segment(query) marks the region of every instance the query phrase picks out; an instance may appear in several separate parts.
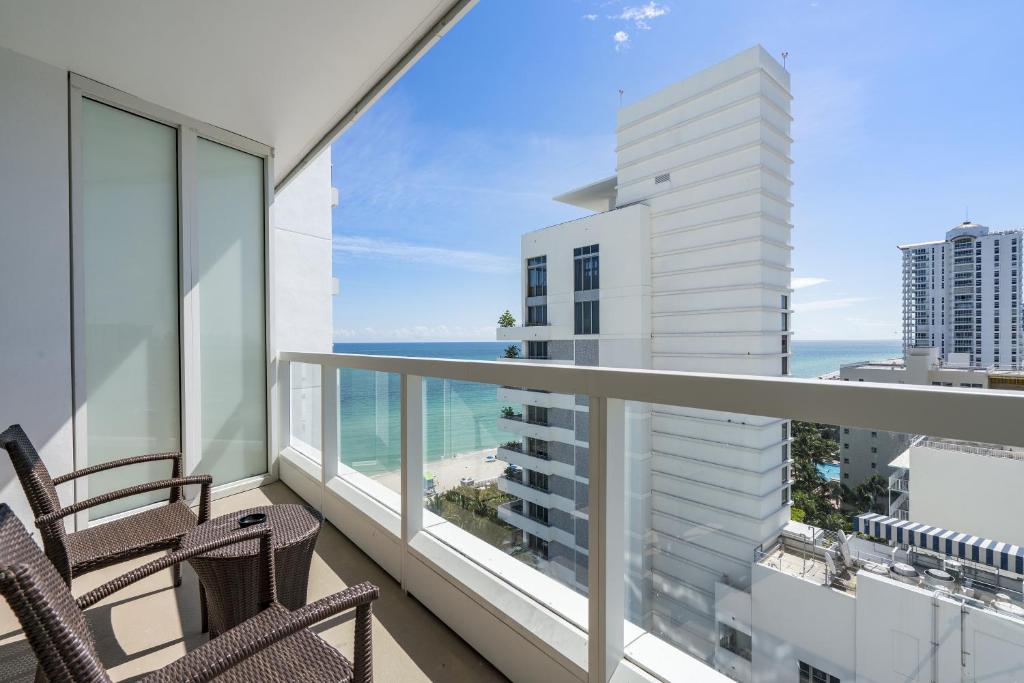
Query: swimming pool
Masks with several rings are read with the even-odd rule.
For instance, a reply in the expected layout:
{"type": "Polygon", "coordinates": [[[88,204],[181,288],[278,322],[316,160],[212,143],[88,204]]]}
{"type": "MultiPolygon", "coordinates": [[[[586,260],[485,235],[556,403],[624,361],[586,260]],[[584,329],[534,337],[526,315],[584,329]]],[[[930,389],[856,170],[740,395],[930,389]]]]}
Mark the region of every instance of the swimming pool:
{"type": "Polygon", "coordinates": [[[827,480],[840,480],[840,468],[838,463],[820,463],[816,465],[819,474],[827,480]]]}

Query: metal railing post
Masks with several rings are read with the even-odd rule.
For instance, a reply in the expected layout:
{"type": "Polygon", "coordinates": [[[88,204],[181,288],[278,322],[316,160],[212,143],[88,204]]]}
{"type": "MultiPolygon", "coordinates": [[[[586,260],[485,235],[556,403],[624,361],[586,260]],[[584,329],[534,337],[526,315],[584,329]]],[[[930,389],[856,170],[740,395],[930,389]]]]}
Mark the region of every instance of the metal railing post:
{"type": "Polygon", "coordinates": [[[626,435],[625,401],[597,396],[589,396],[589,434],[588,459],[589,473],[588,513],[589,527],[588,571],[589,603],[588,626],[588,680],[592,683],[608,683],[622,659],[624,648],[625,585],[625,459],[626,435]]]}
{"type": "Polygon", "coordinates": [[[401,379],[401,486],[402,578],[402,590],[407,593],[408,562],[410,558],[409,542],[423,528],[424,443],[424,413],[425,399],[424,394],[425,384],[421,376],[402,374],[401,379]]]}
{"type": "Polygon", "coordinates": [[[339,427],[340,416],[338,384],[339,369],[321,364],[320,368],[321,380],[321,503],[320,509],[322,513],[326,486],[327,482],[337,473],[340,454],[339,427]]]}

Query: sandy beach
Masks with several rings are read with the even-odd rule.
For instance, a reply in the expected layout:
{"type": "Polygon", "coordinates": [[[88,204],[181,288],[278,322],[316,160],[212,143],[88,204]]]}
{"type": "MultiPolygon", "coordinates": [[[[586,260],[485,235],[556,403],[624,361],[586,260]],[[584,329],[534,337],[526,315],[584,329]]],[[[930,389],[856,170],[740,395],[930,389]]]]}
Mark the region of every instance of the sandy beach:
{"type": "MultiPolygon", "coordinates": [[[[444,491],[458,486],[461,478],[470,477],[477,481],[492,479],[501,475],[507,465],[504,461],[485,462],[485,457],[490,454],[496,454],[497,448],[489,448],[476,451],[462,453],[439,460],[432,460],[425,463],[425,471],[433,473],[438,491],[444,491]]],[[[381,473],[373,478],[392,490],[399,490],[401,471],[381,473]]]]}

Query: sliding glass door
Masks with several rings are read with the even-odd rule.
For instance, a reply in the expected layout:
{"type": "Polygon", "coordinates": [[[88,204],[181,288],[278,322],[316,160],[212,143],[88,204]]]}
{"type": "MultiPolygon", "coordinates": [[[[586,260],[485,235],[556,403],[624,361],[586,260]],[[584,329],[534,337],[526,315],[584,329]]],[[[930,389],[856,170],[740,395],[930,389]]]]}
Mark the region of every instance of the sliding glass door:
{"type": "Polygon", "coordinates": [[[266,355],[264,297],[263,159],[199,137],[197,152],[197,208],[198,270],[202,455],[197,472],[212,474],[215,482],[230,482],[267,471],[266,384],[266,355]]]}
{"type": "MultiPolygon", "coordinates": [[[[82,287],[74,295],[81,298],[84,332],[81,375],[88,390],[84,424],[90,465],[137,454],[181,450],[178,229],[177,132],[174,128],[86,99],[81,108],[81,180],[82,208],[80,265],[82,287]]],[[[94,494],[149,480],[168,477],[167,463],[147,463],[91,475],[89,482],[94,494]]],[[[163,497],[167,493],[153,493],[92,508],[89,515],[94,519],[163,497]]]]}
{"type": "MultiPolygon", "coordinates": [[[[166,451],[184,451],[186,473],[212,473],[216,487],[264,475],[268,468],[266,296],[266,188],[268,148],[145,104],[86,79],[73,80],[72,97],[74,366],[76,468],[133,455],[166,451]]],[[[112,470],[75,483],[77,500],[131,485],[169,477],[167,461],[112,470]]],[[[78,524],[167,498],[166,490],[95,507],[78,524]]]]}

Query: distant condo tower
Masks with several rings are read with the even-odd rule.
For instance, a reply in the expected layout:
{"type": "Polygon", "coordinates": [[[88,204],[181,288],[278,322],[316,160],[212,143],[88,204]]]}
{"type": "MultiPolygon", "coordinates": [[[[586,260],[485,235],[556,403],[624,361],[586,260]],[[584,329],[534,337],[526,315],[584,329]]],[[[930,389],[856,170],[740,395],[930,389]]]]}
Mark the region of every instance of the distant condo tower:
{"type": "MultiPolygon", "coordinates": [[[[524,234],[522,241],[522,299],[524,326],[498,329],[498,339],[524,341],[525,361],[771,376],[789,375],[791,295],[790,100],[788,72],[759,45],[620,110],[617,122],[617,175],[558,196],[556,200],[597,212],[592,216],[524,234]]],[[[775,539],[790,517],[789,423],[780,419],[632,404],[627,418],[628,618],[653,634],[709,662],[717,662],[716,650],[728,626],[716,622],[716,592],[749,591],[752,554],[761,544],[775,539]]],[[[515,389],[500,389],[501,399],[524,405],[522,416],[501,419],[501,428],[521,435],[523,441],[499,451],[499,457],[522,469],[498,482],[503,490],[520,498],[499,511],[502,519],[519,527],[545,572],[586,593],[587,565],[587,399],[515,389]]]]}
{"type": "Polygon", "coordinates": [[[1020,369],[1022,344],[1020,320],[1021,295],[1020,254],[1023,231],[1015,230],[993,233],[985,226],[966,221],[947,232],[944,240],[899,246],[903,254],[903,337],[905,350],[917,347],[934,347],[940,350],[940,361],[961,366],[1020,369]]]}

